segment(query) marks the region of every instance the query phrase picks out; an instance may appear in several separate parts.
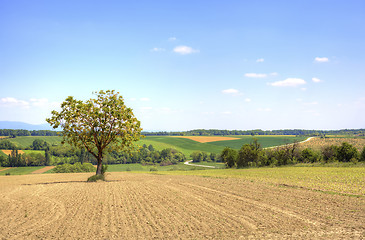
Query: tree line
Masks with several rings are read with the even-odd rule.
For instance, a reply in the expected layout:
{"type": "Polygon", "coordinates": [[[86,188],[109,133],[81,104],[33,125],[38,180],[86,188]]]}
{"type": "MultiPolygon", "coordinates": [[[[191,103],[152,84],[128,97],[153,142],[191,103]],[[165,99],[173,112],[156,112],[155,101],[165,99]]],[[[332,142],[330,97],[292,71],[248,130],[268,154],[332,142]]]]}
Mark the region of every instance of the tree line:
{"type": "Polygon", "coordinates": [[[156,132],[142,132],[143,135],[148,136],[213,136],[236,135],[253,135],[251,136],[260,135],[295,135],[300,136],[304,135],[309,136],[316,136],[337,135],[365,136],[365,129],[354,129],[332,130],[313,130],[295,129],[273,130],[263,130],[259,129],[253,130],[228,130],[208,129],[210,130],[202,129],[198,129],[196,130],[185,131],[179,132],[168,132],[164,131],[156,132]]]}
{"type": "Polygon", "coordinates": [[[336,162],[351,162],[355,163],[359,161],[365,162],[365,145],[361,153],[352,145],[344,141],[340,146],[333,145],[324,147],[321,151],[315,151],[308,148],[300,150],[297,143],[291,144],[281,147],[270,149],[262,149],[256,138],[252,143],[243,145],[238,151],[228,147],[224,148],[220,155],[221,160],[226,164],[227,168],[231,168],[236,167],[236,168],[255,167],[274,166],[278,166],[301,163],[312,163],[321,162],[325,163],[336,162]]]}
{"type": "Polygon", "coordinates": [[[30,130],[16,129],[0,129],[0,136],[4,136],[13,137],[13,138],[17,136],[58,136],[58,132],[57,131],[45,130],[34,130],[28,131],[30,130]]]}
{"type": "MultiPolygon", "coordinates": [[[[295,135],[299,136],[303,135],[310,136],[342,135],[361,136],[365,136],[365,129],[353,129],[331,130],[313,130],[295,129],[273,130],[263,130],[259,129],[253,130],[236,130],[202,129],[196,129],[196,130],[168,132],[167,131],[149,132],[142,132],[142,135],[149,136],[214,136],[237,135],[295,135]]],[[[0,129],[0,136],[14,137],[19,136],[59,136],[59,131],[43,130],[31,130],[33,131],[18,129],[0,129]]]]}
{"type": "MultiPolygon", "coordinates": [[[[83,148],[75,148],[68,145],[50,146],[45,140],[37,139],[26,149],[33,150],[44,151],[44,153],[34,152],[24,154],[20,154],[18,150],[14,144],[8,140],[4,140],[0,141],[0,149],[5,149],[12,150],[11,154],[6,157],[2,154],[0,154],[0,166],[7,167],[36,166],[59,165],[65,164],[86,163],[96,164],[97,162],[95,157],[83,148]]],[[[105,154],[104,159],[105,163],[110,164],[120,164],[139,163],[145,165],[153,165],[157,164],[161,166],[176,164],[185,161],[186,157],[183,153],[171,148],[167,148],[160,151],[156,150],[152,145],[144,145],[137,151],[127,152],[115,150],[105,154]]]]}

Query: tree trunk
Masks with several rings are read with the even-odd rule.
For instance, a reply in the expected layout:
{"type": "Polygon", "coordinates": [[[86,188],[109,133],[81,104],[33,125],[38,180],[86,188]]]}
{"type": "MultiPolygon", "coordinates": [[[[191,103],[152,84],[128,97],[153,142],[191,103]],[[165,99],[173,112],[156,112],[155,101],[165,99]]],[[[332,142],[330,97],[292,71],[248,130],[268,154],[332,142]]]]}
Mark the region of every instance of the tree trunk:
{"type": "Polygon", "coordinates": [[[98,162],[97,165],[96,175],[100,175],[103,173],[101,172],[102,166],[102,159],[97,159],[98,162]]]}

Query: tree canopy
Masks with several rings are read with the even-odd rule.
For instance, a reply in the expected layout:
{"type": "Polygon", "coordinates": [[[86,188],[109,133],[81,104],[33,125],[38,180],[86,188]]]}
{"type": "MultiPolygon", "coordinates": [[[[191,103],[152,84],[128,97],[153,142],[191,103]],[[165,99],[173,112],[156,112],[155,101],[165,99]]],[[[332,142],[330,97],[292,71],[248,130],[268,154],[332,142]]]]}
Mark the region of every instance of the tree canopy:
{"type": "Polygon", "coordinates": [[[102,161],[105,151],[122,150],[134,148],[133,142],[140,139],[142,130],[140,123],[134,115],[131,108],[126,107],[124,103],[123,97],[113,90],[109,90],[105,91],[93,92],[97,98],[84,101],[74,99],[71,95],[62,103],[60,112],[52,111],[52,117],[45,120],[55,129],[60,127],[62,129],[61,134],[63,138],[62,144],[66,142],[76,147],[84,148],[89,152],[98,160],[98,164],[96,174],[101,174],[102,161]]]}

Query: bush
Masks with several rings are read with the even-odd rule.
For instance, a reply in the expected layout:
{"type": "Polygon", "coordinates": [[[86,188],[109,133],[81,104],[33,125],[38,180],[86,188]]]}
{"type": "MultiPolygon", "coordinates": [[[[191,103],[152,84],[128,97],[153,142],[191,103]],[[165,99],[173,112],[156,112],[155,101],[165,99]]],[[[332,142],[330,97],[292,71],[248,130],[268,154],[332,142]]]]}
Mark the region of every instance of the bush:
{"type": "Polygon", "coordinates": [[[150,170],[151,171],[157,171],[159,170],[155,167],[151,167],[150,170]]]}
{"type": "Polygon", "coordinates": [[[321,158],[319,154],[318,154],[312,150],[308,148],[302,150],[300,158],[300,162],[307,163],[312,163],[319,162],[321,158]]]}
{"type": "Polygon", "coordinates": [[[53,172],[58,173],[67,173],[86,172],[91,172],[95,171],[95,167],[90,163],[86,163],[80,164],[82,163],[76,163],[73,165],[67,163],[65,164],[59,165],[54,168],[53,171],[53,172]]]}
{"type": "Polygon", "coordinates": [[[346,142],[343,142],[341,146],[337,148],[337,157],[339,161],[346,162],[350,162],[353,158],[357,159],[358,157],[358,152],[356,148],[352,145],[346,142]]]}
{"type": "Polygon", "coordinates": [[[88,182],[95,182],[99,180],[105,181],[105,176],[103,175],[94,175],[90,177],[89,177],[87,181],[88,182]]]}
{"type": "Polygon", "coordinates": [[[337,148],[339,147],[332,145],[331,146],[327,146],[323,148],[321,152],[322,152],[322,154],[324,162],[333,162],[337,161],[336,157],[337,153],[337,148]]]}
{"type": "Polygon", "coordinates": [[[359,160],[363,162],[365,162],[365,145],[361,153],[360,158],[359,160]]]}

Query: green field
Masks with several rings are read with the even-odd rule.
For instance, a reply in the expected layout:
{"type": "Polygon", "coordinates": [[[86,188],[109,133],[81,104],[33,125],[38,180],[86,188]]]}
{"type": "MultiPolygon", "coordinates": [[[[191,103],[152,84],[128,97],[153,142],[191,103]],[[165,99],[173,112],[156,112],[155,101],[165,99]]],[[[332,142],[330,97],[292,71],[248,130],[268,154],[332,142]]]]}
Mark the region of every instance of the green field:
{"type": "Polygon", "coordinates": [[[190,156],[191,153],[195,151],[202,151],[210,153],[219,153],[226,147],[230,147],[237,150],[240,149],[243,144],[247,144],[252,142],[255,137],[263,148],[282,145],[285,144],[292,143],[296,141],[303,141],[308,137],[300,136],[299,137],[293,136],[254,136],[256,137],[248,136],[227,136],[230,137],[240,138],[236,140],[221,141],[202,143],[197,142],[190,139],[174,137],[166,136],[149,136],[142,139],[137,143],[140,145],[146,144],[147,145],[152,144],[156,150],[161,150],[168,147],[170,148],[174,148],[182,152],[187,156],[190,156]]]}
{"type": "Polygon", "coordinates": [[[25,154],[36,153],[38,153],[39,155],[39,153],[44,155],[45,153],[45,151],[43,150],[23,150],[25,154]]]}
{"type": "MultiPolygon", "coordinates": [[[[255,137],[257,139],[263,148],[268,147],[281,145],[297,141],[301,141],[307,138],[302,136],[297,137],[293,136],[254,136],[256,137],[248,136],[228,136],[231,137],[240,138],[236,140],[220,141],[204,143],[200,143],[191,139],[174,137],[166,136],[149,136],[142,139],[136,143],[141,146],[145,144],[149,146],[151,143],[156,150],[161,150],[167,148],[173,148],[178,150],[185,154],[186,156],[190,156],[191,153],[195,151],[202,151],[210,153],[220,153],[225,146],[230,147],[234,149],[238,149],[244,144],[251,143],[255,137]]],[[[10,139],[9,140],[17,145],[19,148],[24,149],[32,145],[32,144],[35,139],[39,139],[43,140],[47,142],[51,145],[60,145],[61,143],[62,137],[54,136],[28,136],[24,137],[18,137],[10,139]]]]}
{"type": "Polygon", "coordinates": [[[18,147],[22,149],[24,149],[32,145],[33,141],[37,139],[40,139],[45,141],[51,145],[57,145],[61,144],[62,138],[63,137],[55,136],[21,136],[19,137],[7,139],[16,145],[18,147]]]}
{"type": "Polygon", "coordinates": [[[0,172],[0,175],[6,175],[6,173],[10,173],[10,175],[23,175],[32,173],[32,172],[42,168],[44,168],[44,166],[39,166],[35,167],[19,167],[13,168],[6,170],[0,172]]]}
{"type": "Polygon", "coordinates": [[[304,188],[316,191],[321,191],[329,193],[351,195],[361,197],[365,197],[365,167],[293,167],[289,167],[270,168],[235,169],[225,169],[190,171],[171,171],[161,172],[158,174],[181,175],[192,175],[208,177],[227,178],[242,178],[251,181],[277,185],[285,187],[304,188]]]}

